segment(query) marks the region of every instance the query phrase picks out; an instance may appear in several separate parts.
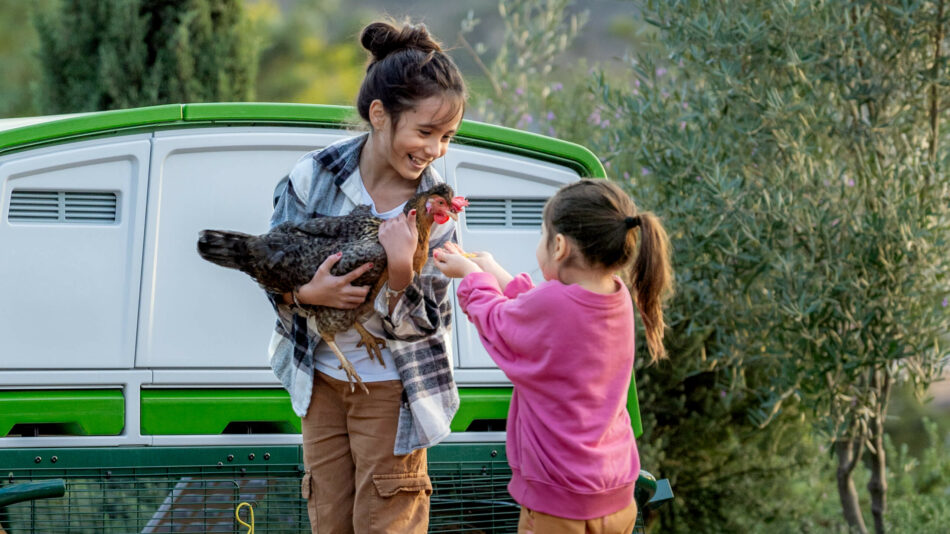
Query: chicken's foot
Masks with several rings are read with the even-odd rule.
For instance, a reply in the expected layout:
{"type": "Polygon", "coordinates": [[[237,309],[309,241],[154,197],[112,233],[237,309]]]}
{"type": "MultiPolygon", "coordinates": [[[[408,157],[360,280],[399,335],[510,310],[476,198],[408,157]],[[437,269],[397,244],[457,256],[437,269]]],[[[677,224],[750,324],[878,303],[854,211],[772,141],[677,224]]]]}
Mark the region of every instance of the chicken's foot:
{"type": "Polygon", "coordinates": [[[376,358],[385,369],[386,365],[381,354],[382,349],[386,347],[386,342],[384,339],[377,337],[368,331],[358,320],[353,326],[360,333],[362,340],[355,345],[359,347],[364,345],[371,361],[376,358]]]}
{"type": "Polygon", "coordinates": [[[351,363],[342,353],[335,342],[333,336],[321,334],[321,338],[325,341],[335,355],[337,356],[341,363],[339,368],[345,371],[351,388],[351,392],[355,392],[354,380],[364,392],[368,394],[369,391],[351,363]]]}

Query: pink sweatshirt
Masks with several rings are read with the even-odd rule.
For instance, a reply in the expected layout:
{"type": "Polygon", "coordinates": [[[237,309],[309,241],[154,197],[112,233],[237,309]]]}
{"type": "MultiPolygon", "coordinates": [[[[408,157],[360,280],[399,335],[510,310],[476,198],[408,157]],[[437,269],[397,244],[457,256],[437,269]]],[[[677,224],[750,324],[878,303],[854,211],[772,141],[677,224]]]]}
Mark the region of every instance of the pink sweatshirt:
{"type": "Polygon", "coordinates": [[[618,277],[618,291],[608,296],[591,292],[579,286],[550,281],[535,287],[526,273],[518,276],[502,291],[494,277],[487,273],[473,273],[463,279],[457,291],[461,307],[476,327],[489,354],[514,385],[507,425],[507,455],[513,474],[508,490],[517,502],[530,509],[559,517],[586,520],[612,514],[632,503],[634,484],[639,472],[640,462],[626,405],[634,361],[634,321],[632,299],[618,277]]]}

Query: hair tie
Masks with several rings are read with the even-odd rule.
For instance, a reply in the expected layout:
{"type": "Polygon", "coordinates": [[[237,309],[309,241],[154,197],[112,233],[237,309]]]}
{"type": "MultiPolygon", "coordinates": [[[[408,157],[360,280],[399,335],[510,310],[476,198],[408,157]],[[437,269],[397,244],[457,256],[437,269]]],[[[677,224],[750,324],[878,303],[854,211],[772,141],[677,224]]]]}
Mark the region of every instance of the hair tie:
{"type": "Polygon", "coordinates": [[[629,216],[624,219],[625,224],[627,229],[631,229],[637,227],[641,225],[641,219],[639,215],[638,216],[632,217],[629,216]]]}

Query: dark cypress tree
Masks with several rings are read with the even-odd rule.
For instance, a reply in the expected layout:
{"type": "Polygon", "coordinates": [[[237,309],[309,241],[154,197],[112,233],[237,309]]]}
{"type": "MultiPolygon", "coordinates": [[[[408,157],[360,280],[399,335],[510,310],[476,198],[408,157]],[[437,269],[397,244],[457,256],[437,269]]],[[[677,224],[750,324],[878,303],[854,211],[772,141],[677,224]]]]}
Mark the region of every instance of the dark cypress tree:
{"type": "Polygon", "coordinates": [[[257,43],[246,20],[240,0],[61,0],[51,15],[37,17],[36,23],[40,36],[40,58],[43,71],[37,105],[45,114],[125,108],[166,103],[224,101],[245,101],[253,98],[257,63],[257,43]]]}

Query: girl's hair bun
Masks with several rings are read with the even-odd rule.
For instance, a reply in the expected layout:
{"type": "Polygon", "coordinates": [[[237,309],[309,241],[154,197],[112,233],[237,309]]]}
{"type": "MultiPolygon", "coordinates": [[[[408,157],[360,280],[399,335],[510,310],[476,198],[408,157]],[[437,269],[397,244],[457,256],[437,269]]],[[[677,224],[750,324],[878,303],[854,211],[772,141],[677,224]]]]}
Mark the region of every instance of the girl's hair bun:
{"type": "Polygon", "coordinates": [[[424,24],[413,25],[408,23],[399,28],[388,22],[374,22],[364,28],[360,37],[361,45],[372,54],[371,64],[380,61],[393,52],[405,49],[415,49],[425,53],[441,51],[441,46],[430,35],[424,24]]]}

